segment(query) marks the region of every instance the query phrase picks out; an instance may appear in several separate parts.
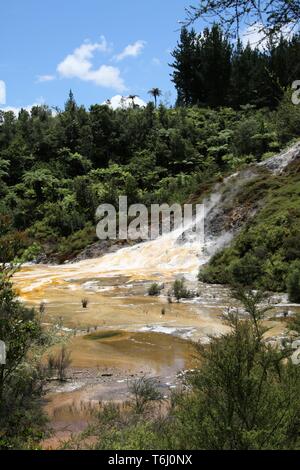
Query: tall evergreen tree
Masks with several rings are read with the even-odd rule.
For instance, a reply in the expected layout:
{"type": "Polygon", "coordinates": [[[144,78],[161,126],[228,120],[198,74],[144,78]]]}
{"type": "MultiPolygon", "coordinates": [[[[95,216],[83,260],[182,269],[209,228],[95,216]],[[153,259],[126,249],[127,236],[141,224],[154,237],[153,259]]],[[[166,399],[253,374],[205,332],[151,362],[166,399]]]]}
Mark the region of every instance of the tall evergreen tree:
{"type": "Polygon", "coordinates": [[[240,40],[239,40],[232,56],[232,63],[229,104],[237,109],[240,105],[251,104],[255,87],[253,70],[256,60],[257,50],[252,50],[249,43],[245,48],[240,40]]]}
{"type": "Polygon", "coordinates": [[[70,90],[69,97],[65,104],[65,112],[60,115],[62,122],[62,127],[64,131],[65,145],[68,148],[72,151],[76,150],[77,141],[79,134],[79,126],[77,112],[78,114],[78,107],[74,98],[72,90],[70,90]]]}
{"type": "Polygon", "coordinates": [[[172,74],[172,80],[175,85],[178,94],[177,99],[177,106],[186,106],[196,104],[199,96],[203,99],[201,95],[202,88],[201,84],[202,80],[200,71],[198,67],[199,63],[200,49],[199,38],[194,29],[190,31],[186,28],[182,28],[180,38],[180,40],[172,54],[173,58],[175,59],[171,66],[174,70],[172,74]]]}
{"type": "Polygon", "coordinates": [[[205,29],[201,40],[200,59],[201,63],[200,67],[202,72],[204,95],[204,103],[212,107],[221,106],[226,104],[230,80],[232,47],[228,39],[224,34],[218,25],[214,24],[211,29],[205,29]]]}
{"type": "Polygon", "coordinates": [[[231,55],[231,45],[217,24],[212,26],[211,30],[205,29],[203,35],[198,35],[193,29],[189,32],[185,27],[182,30],[179,44],[172,54],[176,61],[171,65],[174,69],[172,79],[177,89],[178,95],[177,104],[186,106],[198,104],[212,106],[212,107],[224,105],[227,97],[230,79],[231,55]]]}
{"type": "Polygon", "coordinates": [[[292,82],[298,79],[300,74],[300,35],[296,35],[289,39],[282,36],[279,40],[275,38],[269,38],[264,49],[257,47],[253,48],[249,43],[245,46],[239,39],[236,45],[230,44],[229,40],[218,25],[214,24],[211,29],[205,29],[202,35],[198,35],[194,30],[188,31],[186,27],[182,29],[179,43],[173,53],[175,60],[171,65],[174,70],[172,76],[178,95],[177,104],[185,106],[198,105],[214,107],[229,105],[237,109],[242,105],[250,104],[260,108],[265,107],[276,108],[286,89],[291,86],[292,82]]]}

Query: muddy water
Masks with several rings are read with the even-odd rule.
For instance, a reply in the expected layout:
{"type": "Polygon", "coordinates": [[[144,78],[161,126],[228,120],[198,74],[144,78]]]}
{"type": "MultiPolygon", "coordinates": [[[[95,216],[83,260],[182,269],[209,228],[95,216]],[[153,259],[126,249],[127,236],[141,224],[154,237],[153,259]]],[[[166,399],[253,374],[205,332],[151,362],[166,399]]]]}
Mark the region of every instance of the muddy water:
{"type": "Polygon", "coordinates": [[[73,360],[77,367],[87,367],[87,366],[100,368],[105,366],[109,369],[116,366],[129,373],[137,370],[146,375],[150,374],[154,372],[162,377],[185,368],[187,364],[191,365],[193,361],[194,348],[191,344],[181,338],[173,337],[164,334],[144,332],[129,332],[110,330],[101,330],[80,338],[75,338],[71,341],[71,345],[73,352],[73,360]]]}

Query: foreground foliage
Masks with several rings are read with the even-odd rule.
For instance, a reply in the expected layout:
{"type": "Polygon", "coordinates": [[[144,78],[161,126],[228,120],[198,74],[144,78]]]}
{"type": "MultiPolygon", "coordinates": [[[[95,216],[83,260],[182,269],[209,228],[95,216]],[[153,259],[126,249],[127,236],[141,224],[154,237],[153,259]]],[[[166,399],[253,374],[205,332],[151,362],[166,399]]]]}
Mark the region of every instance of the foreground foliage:
{"type": "Polygon", "coordinates": [[[175,447],[184,449],[186,445],[190,448],[247,450],[252,449],[290,449],[297,448],[299,444],[299,431],[300,407],[299,394],[300,378],[299,369],[288,360],[289,350],[274,350],[263,341],[264,328],[261,323],[264,312],[256,305],[261,299],[259,294],[245,293],[239,292],[237,296],[242,301],[249,316],[246,320],[240,321],[235,313],[230,315],[227,322],[231,328],[231,333],[224,337],[212,341],[209,347],[200,349],[203,362],[201,369],[191,377],[192,394],[182,398],[177,407],[176,420],[176,428],[175,439],[171,441],[175,447]]]}
{"type": "Polygon", "coordinates": [[[45,431],[46,418],[42,411],[41,403],[47,372],[41,364],[41,355],[52,341],[51,336],[42,330],[40,319],[34,310],[24,307],[17,299],[12,287],[11,280],[14,270],[8,267],[1,266],[0,271],[0,339],[5,342],[7,354],[6,363],[0,366],[0,449],[25,449],[37,446],[45,431]]]}

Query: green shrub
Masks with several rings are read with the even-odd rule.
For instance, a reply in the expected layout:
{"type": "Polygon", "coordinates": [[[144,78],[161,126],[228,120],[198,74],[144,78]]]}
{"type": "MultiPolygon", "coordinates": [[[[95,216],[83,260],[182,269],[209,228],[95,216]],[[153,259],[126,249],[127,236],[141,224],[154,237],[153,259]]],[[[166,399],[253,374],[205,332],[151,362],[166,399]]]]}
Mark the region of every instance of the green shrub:
{"type": "Polygon", "coordinates": [[[300,314],[298,311],[295,316],[289,321],[288,320],[287,326],[290,331],[295,331],[300,334],[300,314]]]}
{"type": "Polygon", "coordinates": [[[42,251],[42,247],[37,243],[33,243],[32,245],[24,250],[21,257],[15,260],[16,262],[20,262],[23,263],[33,261],[40,255],[42,251]]]}
{"type": "Polygon", "coordinates": [[[291,267],[289,274],[287,278],[287,288],[289,296],[289,300],[292,302],[296,303],[300,303],[300,262],[295,262],[291,267]]]}
{"type": "Polygon", "coordinates": [[[133,401],[132,405],[134,410],[137,414],[143,414],[148,407],[155,402],[162,401],[163,397],[161,393],[158,388],[158,382],[152,378],[142,377],[128,383],[128,389],[133,397],[133,401]]]}
{"type": "Polygon", "coordinates": [[[148,290],[148,295],[151,296],[156,296],[160,295],[160,293],[162,289],[160,285],[156,283],[152,283],[148,290]]]}
{"type": "Polygon", "coordinates": [[[281,142],[286,143],[293,139],[299,137],[300,120],[300,106],[295,106],[292,102],[292,91],[288,90],[279,105],[278,110],[275,116],[276,128],[281,142]]]}
{"type": "Polygon", "coordinates": [[[172,290],[173,294],[177,301],[178,302],[182,299],[188,299],[194,297],[195,295],[192,291],[187,289],[185,286],[185,281],[182,279],[178,279],[174,282],[172,290]]]}
{"type": "Polygon", "coordinates": [[[261,275],[262,270],[261,267],[261,260],[259,259],[251,253],[247,253],[243,258],[237,259],[232,262],[229,268],[230,274],[231,279],[234,284],[239,284],[247,286],[254,286],[256,281],[261,275]]]}

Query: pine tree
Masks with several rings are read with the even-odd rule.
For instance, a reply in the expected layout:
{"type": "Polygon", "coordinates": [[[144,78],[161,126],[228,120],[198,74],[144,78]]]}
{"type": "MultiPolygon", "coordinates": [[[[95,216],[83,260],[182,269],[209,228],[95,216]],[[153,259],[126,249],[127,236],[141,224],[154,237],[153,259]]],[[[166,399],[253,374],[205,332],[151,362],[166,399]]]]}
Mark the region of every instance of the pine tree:
{"type": "Polygon", "coordinates": [[[177,104],[186,106],[191,105],[206,105],[214,107],[224,105],[226,101],[229,89],[232,48],[228,40],[216,23],[211,29],[205,29],[203,35],[198,35],[193,29],[189,32],[185,27],[182,30],[179,44],[172,54],[176,61],[171,65],[175,70],[172,75],[172,79],[178,92],[177,104]]]}
{"type": "Polygon", "coordinates": [[[253,67],[256,61],[257,50],[252,50],[249,43],[245,48],[240,40],[239,40],[232,56],[232,64],[230,90],[229,103],[232,107],[238,108],[242,105],[253,104],[253,96],[255,85],[254,80],[253,67]]]}
{"type": "Polygon", "coordinates": [[[210,30],[208,28],[204,30],[203,36],[201,39],[201,51],[200,55],[201,61],[201,67],[203,79],[203,85],[205,92],[204,103],[212,107],[222,106],[226,104],[228,93],[230,80],[232,47],[228,39],[217,24],[214,24],[210,30]]]}
{"type": "Polygon", "coordinates": [[[74,98],[72,90],[70,90],[68,99],[65,104],[65,112],[60,115],[62,122],[62,127],[64,131],[65,142],[65,146],[74,152],[76,149],[77,142],[79,135],[78,111],[78,107],[74,98]]]}
{"type": "Polygon", "coordinates": [[[179,42],[172,55],[175,60],[171,66],[175,69],[171,76],[177,90],[177,106],[185,106],[197,104],[199,95],[202,99],[201,93],[202,89],[202,81],[201,72],[199,69],[199,59],[200,53],[199,42],[199,38],[194,29],[190,31],[186,28],[182,28],[179,42]]]}

